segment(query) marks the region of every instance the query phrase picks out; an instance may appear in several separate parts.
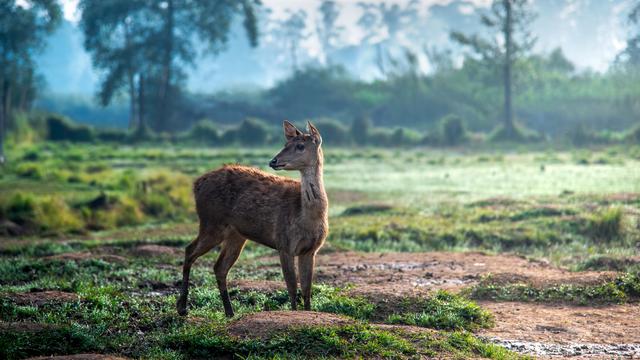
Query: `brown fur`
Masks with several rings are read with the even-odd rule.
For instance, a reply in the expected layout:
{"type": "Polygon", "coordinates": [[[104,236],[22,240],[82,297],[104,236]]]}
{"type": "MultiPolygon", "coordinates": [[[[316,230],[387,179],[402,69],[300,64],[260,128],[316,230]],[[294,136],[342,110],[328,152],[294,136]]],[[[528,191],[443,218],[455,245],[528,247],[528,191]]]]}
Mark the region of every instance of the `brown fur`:
{"type": "Polygon", "coordinates": [[[294,257],[298,256],[298,267],[305,311],[310,309],[310,297],[315,255],[323,243],[328,231],[327,209],[328,201],[323,185],[322,172],[323,158],[320,133],[309,123],[310,134],[304,134],[286,121],[284,125],[287,142],[284,148],[269,164],[275,169],[300,170],[302,177],[301,181],[273,175],[254,168],[237,165],[227,165],[203,175],[194,182],[194,193],[200,224],[198,237],[186,247],[181,294],[177,304],[178,313],[186,315],[190,268],[197,258],[219,245],[222,249],[214,267],[219,289],[227,316],[234,316],[227,290],[226,278],[229,270],[237,260],[248,238],[278,251],[291,302],[292,309],[296,309],[297,278],[295,270],[294,257]]]}

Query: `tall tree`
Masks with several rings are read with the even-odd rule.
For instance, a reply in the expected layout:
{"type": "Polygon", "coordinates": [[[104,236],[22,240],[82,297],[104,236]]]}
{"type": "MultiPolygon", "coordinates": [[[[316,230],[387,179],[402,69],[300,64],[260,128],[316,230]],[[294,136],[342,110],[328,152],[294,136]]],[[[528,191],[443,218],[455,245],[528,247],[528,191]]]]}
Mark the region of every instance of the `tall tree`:
{"type": "Polygon", "coordinates": [[[503,115],[504,137],[513,139],[516,135],[514,121],[512,100],[513,96],[513,68],[517,59],[525,56],[534,46],[536,38],[531,35],[529,28],[536,16],[529,8],[529,0],[494,0],[491,6],[490,11],[481,15],[481,22],[489,31],[489,37],[482,37],[478,35],[466,35],[455,31],[451,33],[452,40],[470,48],[487,63],[501,67],[504,92],[504,106],[503,115]]]}
{"type": "Polygon", "coordinates": [[[290,55],[290,62],[293,72],[297,72],[299,70],[300,64],[299,52],[303,41],[307,39],[310,35],[307,30],[306,19],[307,21],[307,15],[306,11],[302,10],[295,11],[287,10],[287,17],[282,20],[276,22],[273,32],[274,38],[281,41],[282,46],[285,46],[290,55]]]}
{"type": "Polygon", "coordinates": [[[364,42],[376,42],[382,40],[379,38],[395,40],[402,31],[416,21],[418,16],[417,10],[418,0],[412,0],[405,7],[398,4],[389,4],[385,2],[359,2],[358,5],[362,10],[362,14],[358,21],[358,24],[365,32],[364,42]]]}
{"type": "Polygon", "coordinates": [[[149,4],[143,0],[113,0],[109,1],[93,0],[82,0],[80,4],[82,15],[80,25],[84,34],[84,46],[92,56],[94,66],[102,70],[103,76],[98,95],[101,105],[108,106],[116,94],[127,89],[130,103],[130,110],[129,127],[132,128],[137,124],[144,127],[144,114],[138,107],[139,102],[136,86],[136,78],[138,82],[138,87],[142,86],[142,70],[150,66],[149,61],[144,55],[144,48],[149,46],[148,34],[154,31],[154,25],[145,19],[149,4]]]}
{"type": "Polygon", "coordinates": [[[199,0],[168,0],[164,1],[146,0],[81,0],[82,18],[81,24],[85,35],[85,45],[93,57],[94,64],[105,72],[99,95],[102,103],[107,105],[117,93],[127,90],[131,105],[130,124],[137,118],[140,125],[146,116],[155,120],[154,127],[161,131],[170,130],[180,86],[185,76],[184,67],[193,65],[197,57],[200,43],[207,44],[206,52],[214,55],[225,49],[234,19],[241,16],[251,45],[256,47],[258,34],[255,12],[255,7],[259,5],[259,0],[221,0],[217,1],[199,0]],[[148,109],[146,114],[142,113],[144,108],[148,109]]]}
{"type": "Polygon", "coordinates": [[[0,164],[5,162],[4,147],[5,130],[11,113],[14,107],[27,107],[35,92],[34,83],[36,79],[33,55],[43,49],[45,36],[53,31],[59,23],[61,18],[61,10],[56,0],[26,0],[22,1],[6,0],[0,0],[0,164]]]}
{"type": "Polygon", "coordinates": [[[323,52],[324,60],[326,64],[330,64],[331,53],[334,51],[340,39],[340,35],[345,28],[336,24],[340,13],[340,9],[336,1],[332,0],[322,0],[322,1],[318,9],[320,15],[320,19],[317,23],[316,30],[323,52]]]}
{"type": "Polygon", "coordinates": [[[633,67],[640,68],[640,1],[638,1],[636,5],[633,6],[628,16],[628,19],[631,26],[631,35],[624,50],[620,54],[617,60],[625,64],[633,67]]]}

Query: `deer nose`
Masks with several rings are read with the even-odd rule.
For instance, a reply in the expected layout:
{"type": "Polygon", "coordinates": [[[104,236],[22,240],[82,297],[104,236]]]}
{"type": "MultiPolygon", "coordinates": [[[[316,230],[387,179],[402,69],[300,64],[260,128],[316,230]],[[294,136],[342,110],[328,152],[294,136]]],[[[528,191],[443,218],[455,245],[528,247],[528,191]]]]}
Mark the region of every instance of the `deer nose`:
{"type": "Polygon", "coordinates": [[[273,158],[269,163],[269,167],[270,166],[272,167],[276,165],[278,161],[277,158],[273,158]]]}

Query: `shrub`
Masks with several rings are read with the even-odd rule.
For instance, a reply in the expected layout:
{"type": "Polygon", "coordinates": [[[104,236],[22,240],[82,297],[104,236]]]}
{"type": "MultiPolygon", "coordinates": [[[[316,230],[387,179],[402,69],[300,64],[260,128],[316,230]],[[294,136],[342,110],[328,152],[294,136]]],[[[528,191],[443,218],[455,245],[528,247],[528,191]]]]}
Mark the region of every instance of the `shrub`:
{"type": "Polygon", "coordinates": [[[503,124],[499,125],[489,136],[489,141],[494,142],[502,142],[506,141],[519,142],[535,142],[543,140],[543,137],[539,133],[520,124],[514,123],[514,128],[512,133],[509,132],[503,124]]]}
{"type": "Polygon", "coordinates": [[[630,130],[626,137],[627,140],[633,143],[640,144],[640,125],[638,125],[630,130]]]}
{"type": "Polygon", "coordinates": [[[197,123],[187,132],[186,137],[187,140],[202,144],[213,145],[219,143],[220,137],[216,128],[212,122],[208,120],[202,120],[197,123]]]}
{"type": "Polygon", "coordinates": [[[24,232],[29,233],[37,233],[41,232],[50,233],[58,233],[77,232],[83,229],[83,223],[71,210],[63,200],[57,197],[50,197],[36,198],[32,195],[18,192],[12,195],[2,206],[2,218],[6,218],[22,227],[24,232]]]}
{"type": "Polygon", "coordinates": [[[35,180],[39,180],[43,179],[45,174],[44,171],[40,165],[36,163],[21,163],[16,167],[15,171],[17,176],[24,178],[34,179],[35,180]]]}
{"type": "Polygon", "coordinates": [[[122,142],[126,140],[129,134],[125,131],[116,129],[103,129],[101,130],[96,130],[95,133],[97,139],[101,141],[108,142],[122,142]]]}
{"type": "Polygon", "coordinates": [[[33,196],[34,195],[17,192],[7,199],[3,201],[2,207],[2,217],[14,222],[19,225],[26,225],[33,222],[35,216],[36,206],[36,202],[33,196]]]}
{"type": "Polygon", "coordinates": [[[46,119],[47,131],[47,136],[48,140],[57,141],[86,142],[94,142],[95,136],[91,128],[85,125],[74,124],[70,120],[53,114],[46,119]]]}
{"type": "Polygon", "coordinates": [[[588,219],[586,232],[595,240],[599,240],[608,241],[618,239],[622,236],[622,227],[623,213],[621,208],[617,207],[610,207],[594,214],[588,219]]]}
{"type": "Polygon", "coordinates": [[[361,116],[356,117],[352,123],[350,130],[351,136],[357,145],[366,145],[370,137],[370,134],[373,128],[373,124],[370,118],[364,115],[359,115],[361,116]]]}
{"type": "Polygon", "coordinates": [[[350,142],[350,138],[349,131],[346,127],[336,120],[332,119],[322,119],[313,123],[319,130],[322,135],[323,141],[324,143],[332,145],[348,145],[350,142]]]}
{"type": "Polygon", "coordinates": [[[248,145],[262,145],[268,142],[269,136],[269,130],[268,125],[261,120],[254,118],[247,118],[242,122],[237,130],[236,136],[236,140],[243,144],[248,145]]]}
{"type": "Polygon", "coordinates": [[[440,129],[442,141],[444,144],[453,146],[461,143],[467,138],[467,134],[464,122],[460,117],[456,115],[451,114],[444,117],[440,120],[440,129]]]}
{"type": "Polygon", "coordinates": [[[410,129],[404,128],[396,128],[392,133],[389,141],[389,145],[396,146],[405,146],[414,145],[420,143],[421,139],[421,134],[416,131],[410,129]]]}
{"type": "Polygon", "coordinates": [[[35,221],[40,228],[39,230],[49,233],[61,233],[78,232],[83,229],[83,223],[70,209],[66,203],[61,199],[57,197],[44,197],[39,203],[36,209],[35,217],[35,221]]]}

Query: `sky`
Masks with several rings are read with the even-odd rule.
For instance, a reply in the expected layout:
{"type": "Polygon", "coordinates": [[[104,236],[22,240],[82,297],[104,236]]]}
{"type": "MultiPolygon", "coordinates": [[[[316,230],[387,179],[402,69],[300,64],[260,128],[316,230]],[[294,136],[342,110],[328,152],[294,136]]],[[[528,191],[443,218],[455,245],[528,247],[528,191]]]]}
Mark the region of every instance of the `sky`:
{"type": "MultiPolygon", "coordinates": [[[[560,46],[568,58],[582,70],[605,71],[615,57],[625,46],[627,30],[626,16],[633,0],[531,0],[531,6],[540,14],[531,29],[538,36],[537,51],[548,52],[560,46]]],[[[271,85],[288,74],[289,67],[287,54],[279,45],[279,39],[275,39],[267,34],[262,38],[262,45],[256,50],[249,49],[242,35],[233,36],[228,51],[215,59],[205,58],[198,61],[195,68],[189,70],[188,88],[193,91],[209,92],[227,88],[263,87],[271,85]]],[[[45,52],[39,59],[41,70],[52,92],[65,93],[93,93],[101,77],[92,67],[90,58],[82,47],[82,36],[76,25],[79,19],[78,0],[61,0],[64,16],[68,22],[50,40],[45,52]]],[[[398,44],[420,50],[426,45],[446,48],[451,46],[448,35],[450,30],[477,29],[478,13],[490,5],[492,0],[420,0],[418,7],[421,19],[419,24],[412,25],[412,35],[402,34],[395,40],[398,44]]],[[[351,49],[360,45],[364,34],[357,25],[361,12],[357,4],[360,0],[337,0],[342,9],[338,22],[345,28],[340,42],[343,46],[351,49]]],[[[275,21],[285,18],[287,11],[302,9],[308,12],[307,24],[309,29],[315,29],[316,11],[320,0],[262,0],[263,4],[271,10],[271,18],[275,21]]],[[[368,58],[360,52],[355,55],[349,52],[349,70],[368,80],[375,75],[375,67],[368,58]]],[[[303,45],[304,58],[311,59],[319,57],[321,50],[317,36],[309,36],[303,45]]],[[[411,0],[386,0],[391,4],[405,5],[411,0]]],[[[429,70],[428,61],[421,62],[425,71],[429,70]]]]}

